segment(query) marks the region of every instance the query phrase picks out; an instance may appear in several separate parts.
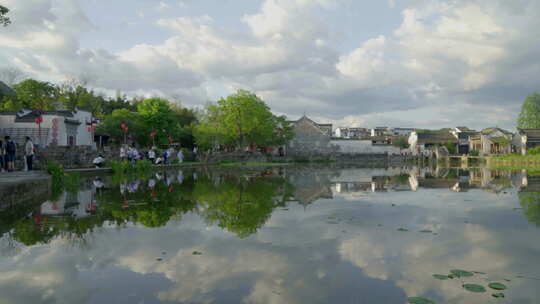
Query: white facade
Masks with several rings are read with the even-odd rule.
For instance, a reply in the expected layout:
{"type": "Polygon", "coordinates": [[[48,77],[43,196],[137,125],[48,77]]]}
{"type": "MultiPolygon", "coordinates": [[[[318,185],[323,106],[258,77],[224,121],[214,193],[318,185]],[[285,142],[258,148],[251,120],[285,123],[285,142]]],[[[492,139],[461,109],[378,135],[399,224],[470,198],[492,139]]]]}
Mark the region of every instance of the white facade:
{"type": "Polygon", "coordinates": [[[25,137],[29,136],[35,144],[42,146],[54,145],[65,146],[94,146],[93,131],[89,129],[87,122],[91,122],[93,117],[89,111],[81,110],[73,111],[46,111],[42,116],[41,129],[35,121],[35,115],[30,111],[23,111],[17,113],[11,112],[0,113],[0,136],[9,135],[16,143],[20,144],[24,143],[25,137]]]}

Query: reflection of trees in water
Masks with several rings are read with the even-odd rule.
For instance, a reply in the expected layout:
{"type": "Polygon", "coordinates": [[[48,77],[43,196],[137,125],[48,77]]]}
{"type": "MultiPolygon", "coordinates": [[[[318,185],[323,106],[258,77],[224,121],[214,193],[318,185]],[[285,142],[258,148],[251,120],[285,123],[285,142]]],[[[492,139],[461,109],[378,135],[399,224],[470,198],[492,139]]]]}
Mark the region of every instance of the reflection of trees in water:
{"type": "Polygon", "coordinates": [[[282,177],[267,177],[259,176],[246,178],[239,176],[230,176],[217,182],[207,177],[199,180],[195,186],[194,192],[194,199],[199,203],[200,214],[205,220],[207,224],[211,225],[216,224],[220,227],[236,234],[242,238],[246,237],[254,233],[265,224],[268,219],[275,208],[279,206],[285,206],[286,202],[290,197],[292,192],[292,187],[282,177]]]}
{"type": "Polygon", "coordinates": [[[165,225],[172,219],[180,220],[183,214],[197,210],[208,224],[215,224],[236,234],[241,237],[245,237],[257,231],[267,220],[275,207],[284,205],[290,196],[291,186],[281,177],[258,174],[247,178],[236,175],[213,174],[215,175],[202,174],[198,179],[194,173],[181,177],[181,183],[172,183],[165,173],[165,178],[151,187],[143,186],[132,192],[127,191],[121,192],[118,187],[100,189],[94,196],[98,207],[89,216],[77,218],[69,214],[42,217],[40,208],[26,207],[16,212],[1,212],[0,218],[7,218],[0,226],[2,235],[1,243],[3,252],[16,249],[17,243],[26,245],[45,244],[57,237],[63,237],[73,244],[86,245],[87,238],[96,230],[107,224],[124,227],[129,223],[141,224],[146,227],[160,227],[165,225]]]}
{"type": "Polygon", "coordinates": [[[529,222],[534,224],[540,226],[540,192],[519,192],[518,195],[520,203],[523,209],[524,214],[529,222]]]}

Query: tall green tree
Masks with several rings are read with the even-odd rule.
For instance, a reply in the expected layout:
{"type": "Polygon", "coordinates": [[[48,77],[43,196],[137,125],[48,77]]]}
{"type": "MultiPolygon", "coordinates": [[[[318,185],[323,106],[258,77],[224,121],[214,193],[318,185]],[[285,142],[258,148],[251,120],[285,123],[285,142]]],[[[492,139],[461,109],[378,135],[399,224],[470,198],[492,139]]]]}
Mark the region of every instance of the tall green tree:
{"type": "Polygon", "coordinates": [[[540,128],[540,94],[535,93],[528,96],[523,103],[521,111],[518,118],[517,127],[521,129],[536,128],[540,128]]]}
{"type": "Polygon", "coordinates": [[[27,79],[13,86],[13,88],[16,92],[17,98],[21,103],[24,108],[46,110],[55,110],[58,105],[55,99],[55,88],[52,84],[48,82],[44,82],[32,79],[27,79]]]}
{"type": "Polygon", "coordinates": [[[7,26],[12,23],[9,17],[7,17],[8,12],[9,14],[9,10],[8,8],[1,5],[0,6],[0,25],[7,26]]]}
{"type": "Polygon", "coordinates": [[[144,142],[151,143],[150,134],[151,130],[156,132],[155,140],[156,144],[165,144],[168,142],[168,138],[174,130],[176,126],[174,119],[174,113],[168,101],[160,98],[150,98],[145,100],[138,104],[137,109],[141,119],[141,122],[148,134],[149,140],[144,142]]]}
{"type": "Polygon", "coordinates": [[[517,194],[524,213],[526,217],[529,222],[536,225],[536,226],[540,226],[540,193],[534,192],[521,192],[517,194]]]}
{"type": "Polygon", "coordinates": [[[209,104],[206,109],[205,117],[195,131],[195,137],[198,145],[203,146],[207,146],[212,143],[242,147],[253,144],[260,146],[266,146],[283,144],[292,138],[292,128],[284,116],[278,117],[272,114],[269,108],[263,100],[253,93],[243,90],[239,90],[238,92],[218,101],[216,104],[209,104]]]}
{"type": "Polygon", "coordinates": [[[112,112],[111,115],[106,116],[102,123],[97,127],[97,132],[101,134],[106,134],[110,136],[113,141],[120,143],[124,143],[124,132],[121,128],[121,123],[126,123],[129,129],[126,135],[130,138],[134,139],[137,141],[142,140],[146,140],[144,133],[144,128],[141,124],[140,114],[136,112],[133,112],[127,109],[117,109],[112,112]]]}

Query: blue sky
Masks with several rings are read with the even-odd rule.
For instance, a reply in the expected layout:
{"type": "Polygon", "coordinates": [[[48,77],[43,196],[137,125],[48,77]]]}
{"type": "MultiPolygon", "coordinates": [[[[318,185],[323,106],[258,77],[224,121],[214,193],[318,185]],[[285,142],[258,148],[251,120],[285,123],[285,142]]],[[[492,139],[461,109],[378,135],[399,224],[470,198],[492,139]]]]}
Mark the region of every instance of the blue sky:
{"type": "Polygon", "coordinates": [[[0,0],[1,4],[11,9],[12,26],[0,29],[0,77],[6,69],[18,69],[27,76],[58,83],[73,78],[85,79],[97,91],[112,95],[118,90],[130,95],[163,96],[179,100],[186,106],[199,106],[240,89],[248,89],[260,95],[276,113],[287,114],[292,120],[305,113],[322,122],[331,122],[338,126],[390,126],[434,128],[464,125],[479,129],[492,126],[514,129],[516,117],[523,99],[538,89],[540,66],[536,59],[540,49],[540,35],[534,34],[540,27],[540,2],[532,0],[507,1],[502,0],[163,0],[0,0]]]}

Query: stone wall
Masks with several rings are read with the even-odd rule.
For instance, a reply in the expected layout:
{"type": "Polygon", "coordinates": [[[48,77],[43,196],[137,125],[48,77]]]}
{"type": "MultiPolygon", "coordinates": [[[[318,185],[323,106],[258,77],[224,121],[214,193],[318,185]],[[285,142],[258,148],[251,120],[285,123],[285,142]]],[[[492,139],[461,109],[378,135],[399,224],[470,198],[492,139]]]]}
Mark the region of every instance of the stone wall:
{"type": "MultiPolygon", "coordinates": [[[[119,157],[109,150],[99,151],[99,152],[90,146],[76,146],[72,147],[64,146],[50,146],[38,151],[34,157],[33,165],[35,170],[44,170],[46,166],[46,161],[55,161],[61,164],[67,169],[78,168],[88,168],[93,166],[92,163],[93,160],[100,152],[107,160],[119,157]]],[[[22,170],[25,168],[24,157],[24,146],[18,146],[15,164],[17,170],[22,170]]]]}
{"type": "Polygon", "coordinates": [[[13,177],[12,182],[1,181],[0,184],[0,206],[0,210],[3,210],[12,206],[29,202],[32,203],[36,202],[40,203],[46,200],[50,194],[51,188],[51,178],[48,176],[41,176],[37,177],[21,177],[19,182],[16,177],[13,177]]]}

